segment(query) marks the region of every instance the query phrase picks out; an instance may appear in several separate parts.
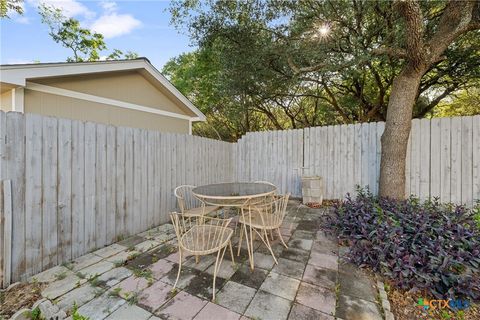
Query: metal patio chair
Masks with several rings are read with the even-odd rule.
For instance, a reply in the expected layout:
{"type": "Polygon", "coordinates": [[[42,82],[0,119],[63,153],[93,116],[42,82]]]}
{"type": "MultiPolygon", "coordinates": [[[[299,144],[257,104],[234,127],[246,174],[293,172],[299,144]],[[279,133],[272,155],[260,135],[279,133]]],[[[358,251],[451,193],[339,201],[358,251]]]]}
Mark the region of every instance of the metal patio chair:
{"type": "Polygon", "coordinates": [[[231,238],[234,231],[228,226],[232,219],[223,219],[206,216],[196,217],[173,212],[170,215],[176,234],[178,240],[179,260],[178,274],[173,288],[175,288],[180,276],[182,266],[183,254],[191,254],[197,256],[208,255],[216,252],[216,259],[214,267],[213,282],[213,296],[212,301],[215,300],[215,291],[216,277],[221,265],[227,247],[229,248],[232,259],[232,264],[235,265],[233,251],[231,243],[231,238]]]}
{"type": "Polygon", "coordinates": [[[200,216],[207,215],[220,209],[220,207],[207,205],[201,201],[193,195],[192,190],[195,186],[191,185],[182,185],[175,188],[174,193],[177,199],[179,208],[182,214],[189,217],[196,217],[200,216]]]}
{"type": "Polygon", "coordinates": [[[241,209],[242,211],[239,222],[243,225],[243,230],[240,234],[238,249],[238,254],[240,253],[243,235],[245,236],[249,252],[252,254],[251,263],[251,267],[253,270],[253,243],[255,234],[259,235],[261,240],[268,248],[276,264],[279,264],[273,252],[268,235],[267,231],[277,231],[281,243],[287,248],[288,248],[281,234],[280,229],[284,219],[290,194],[281,196],[278,196],[269,203],[258,204],[253,206],[246,206],[241,209]]]}

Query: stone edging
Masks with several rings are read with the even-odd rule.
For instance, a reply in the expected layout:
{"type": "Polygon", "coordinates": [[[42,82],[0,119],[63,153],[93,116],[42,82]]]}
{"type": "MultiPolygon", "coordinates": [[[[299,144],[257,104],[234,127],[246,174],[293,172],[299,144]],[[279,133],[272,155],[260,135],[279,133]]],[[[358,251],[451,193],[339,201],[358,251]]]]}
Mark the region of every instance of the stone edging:
{"type": "Polygon", "coordinates": [[[66,313],[62,310],[60,310],[58,306],[54,305],[51,301],[45,298],[42,298],[33,305],[31,309],[25,308],[18,311],[12,316],[11,320],[23,320],[30,319],[30,317],[27,317],[27,314],[38,307],[40,311],[42,317],[46,319],[55,319],[62,320],[67,317],[66,313]]]}
{"type": "Polygon", "coordinates": [[[381,281],[377,279],[377,287],[379,294],[379,296],[384,315],[385,320],[395,320],[393,313],[391,312],[390,303],[386,292],[384,288],[384,283],[381,281]]]}

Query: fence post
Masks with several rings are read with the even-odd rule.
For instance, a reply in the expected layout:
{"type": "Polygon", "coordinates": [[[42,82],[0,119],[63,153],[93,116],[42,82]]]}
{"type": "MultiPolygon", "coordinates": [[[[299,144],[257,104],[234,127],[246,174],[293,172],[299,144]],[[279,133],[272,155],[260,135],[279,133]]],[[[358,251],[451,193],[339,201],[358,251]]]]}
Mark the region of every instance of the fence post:
{"type": "Polygon", "coordinates": [[[2,209],[3,217],[3,263],[2,267],[3,279],[3,288],[7,287],[11,281],[11,261],[12,239],[12,195],[11,180],[4,180],[2,184],[3,210],[2,209]]]}

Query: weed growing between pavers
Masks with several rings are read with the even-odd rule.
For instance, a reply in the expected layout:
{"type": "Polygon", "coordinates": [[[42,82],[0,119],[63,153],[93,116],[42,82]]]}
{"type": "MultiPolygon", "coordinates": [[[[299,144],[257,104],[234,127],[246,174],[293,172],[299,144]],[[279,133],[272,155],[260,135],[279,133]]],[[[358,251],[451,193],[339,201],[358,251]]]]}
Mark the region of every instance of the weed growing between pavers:
{"type": "Polygon", "coordinates": [[[114,288],[108,292],[109,296],[114,297],[120,297],[120,294],[122,289],[119,287],[115,287],[117,288],[114,288]]]}
{"type": "Polygon", "coordinates": [[[56,274],[55,275],[55,280],[62,280],[66,278],[67,277],[67,273],[64,271],[56,274]]]}
{"type": "Polygon", "coordinates": [[[60,265],[66,268],[71,271],[73,270],[74,264],[71,262],[64,262],[60,265]]]}
{"type": "Polygon", "coordinates": [[[89,277],[88,281],[92,287],[96,287],[100,285],[100,281],[98,280],[99,274],[96,274],[94,275],[90,277],[89,277]]]}
{"type": "Polygon", "coordinates": [[[125,294],[126,301],[131,305],[139,303],[138,302],[138,297],[140,295],[136,292],[130,292],[125,294]]]}
{"type": "Polygon", "coordinates": [[[117,268],[118,268],[124,265],[126,261],[125,262],[120,260],[117,260],[113,262],[116,269],[117,268]]]}
{"type": "Polygon", "coordinates": [[[131,269],[133,273],[137,278],[141,277],[144,278],[150,282],[153,281],[153,275],[151,270],[149,269],[144,269],[135,268],[131,269]]]}

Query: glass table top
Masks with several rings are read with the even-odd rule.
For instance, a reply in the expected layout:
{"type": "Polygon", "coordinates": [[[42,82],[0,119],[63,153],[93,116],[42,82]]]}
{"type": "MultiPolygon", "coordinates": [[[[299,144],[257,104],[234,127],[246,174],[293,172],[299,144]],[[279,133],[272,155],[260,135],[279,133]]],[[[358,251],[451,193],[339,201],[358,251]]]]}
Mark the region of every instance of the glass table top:
{"type": "Polygon", "coordinates": [[[238,182],[234,183],[229,183],[213,184],[195,187],[192,191],[195,195],[201,198],[220,199],[242,199],[252,197],[258,197],[270,194],[276,191],[276,187],[272,185],[264,183],[259,183],[247,182],[243,183],[238,182]]]}

